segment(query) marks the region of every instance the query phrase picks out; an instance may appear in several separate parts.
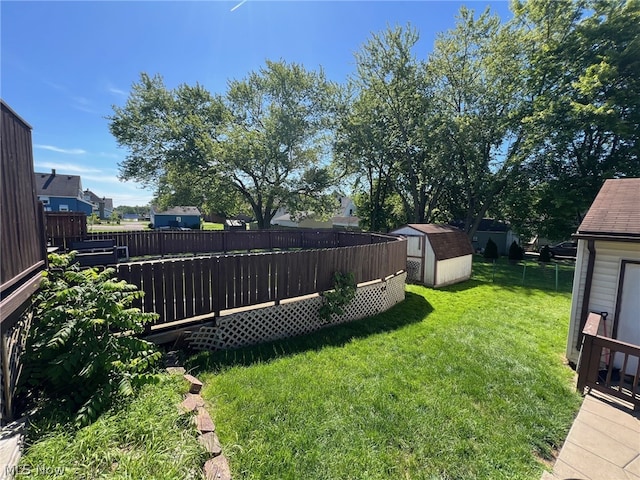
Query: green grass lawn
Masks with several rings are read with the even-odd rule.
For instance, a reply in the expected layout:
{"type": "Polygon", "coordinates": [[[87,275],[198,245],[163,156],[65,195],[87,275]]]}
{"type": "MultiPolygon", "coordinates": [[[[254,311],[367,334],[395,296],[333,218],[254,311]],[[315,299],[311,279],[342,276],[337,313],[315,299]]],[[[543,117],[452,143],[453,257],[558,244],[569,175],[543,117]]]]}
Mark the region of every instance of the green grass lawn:
{"type": "Polygon", "coordinates": [[[202,225],[201,229],[204,230],[224,230],[224,224],[219,223],[207,222],[203,222],[202,225]]]}
{"type": "MultiPolygon", "coordinates": [[[[522,265],[496,264],[476,263],[471,281],[439,290],[408,285],[406,301],[381,315],[297,338],[236,351],[196,354],[187,364],[205,383],[204,392],[235,479],[539,479],[545,464],[564,439],[581,402],[573,383],[574,372],[563,362],[570,306],[570,264],[559,269],[559,290],[555,292],[555,267],[528,267],[522,287],[522,265]]],[[[20,465],[50,469],[65,467],[66,478],[187,478],[205,462],[190,425],[175,409],[185,385],[171,381],[145,389],[143,396],[117,414],[102,417],[97,423],[74,434],[54,429],[28,450],[20,465]]]]}
{"type": "MultiPolygon", "coordinates": [[[[573,372],[563,361],[570,305],[567,282],[561,283],[558,292],[519,286],[523,267],[499,264],[502,274],[495,276],[496,282],[475,280],[440,290],[409,285],[406,302],[382,315],[300,338],[233,352],[197,355],[192,361],[201,368],[205,391],[236,479],[471,479],[538,479],[551,453],[561,445],[581,401],[573,386],[573,372]]],[[[494,266],[477,265],[475,277],[484,279],[494,266]]],[[[529,279],[546,283],[548,273],[536,270],[529,279]]]]}

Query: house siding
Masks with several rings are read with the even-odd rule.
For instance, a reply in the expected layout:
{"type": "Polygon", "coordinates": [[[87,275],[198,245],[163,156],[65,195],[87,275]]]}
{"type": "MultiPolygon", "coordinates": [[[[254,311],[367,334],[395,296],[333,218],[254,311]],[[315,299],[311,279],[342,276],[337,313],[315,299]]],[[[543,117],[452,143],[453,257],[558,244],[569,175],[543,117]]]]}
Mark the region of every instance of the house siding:
{"type": "Polygon", "coordinates": [[[55,212],[61,211],[60,208],[61,205],[66,205],[69,212],[81,212],[91,216],[92,210],[92,205],[89,203],[80,200],[76,198],[54,197],[48,196],[48,203],[45,207],[45,210],[55,212]]]}
{"type": "MultiPolygon", "coordinates": [[[[591,291],[588,307],[588,311],[608,313],[607,334],[611,334],[615,311],[617,294],[622,260],[640,260],[640,243],[605,241],[595,241],[595,259],[591,291]]],[[[574,277],[573,296],[570,318],[570,327],[567,345],[567,358],[575,364],[578,360],[579,350],[576,346],[580,337],[580,319],[584,297],[588,259],[587,241],[581,238],[578,242],[578,255],[574,277]]]]}

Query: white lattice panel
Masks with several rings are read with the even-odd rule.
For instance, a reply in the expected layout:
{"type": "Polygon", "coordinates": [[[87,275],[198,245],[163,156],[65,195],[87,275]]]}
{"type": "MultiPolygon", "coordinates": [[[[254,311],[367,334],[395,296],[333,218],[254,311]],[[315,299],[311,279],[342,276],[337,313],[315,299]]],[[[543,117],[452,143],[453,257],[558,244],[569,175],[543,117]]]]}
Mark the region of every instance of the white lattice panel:
{"type": "Polygon", "coordinates": [[[415,281],[419,282],[423,279],[420,278],[421,266],[421,261],[416,259],[408,259],[406,268],[407,272],[407,279],[411,281],[415,281]]]}
{"type": "Polygon", "coordinates": [[[398,303],[405,300],[405,285],[408,273],[404,272],[392,278],[387,281],[386,302],[385,310],[389,309],[398,303]]]}
{"type": "Polygon", "coordinates": [[[337,324],[371,316],[384,311],[404,299],[405,272],[386,281],[358,288],[354,300],[346,306],[344,314],[333,318],[327,323],[319,317],[318,311],[324,300],[320,297],[303,299],[299,301],[240,312],[219,317],[215,327],[201,327],[199,331],[193,333],[189,340],[192,348],[199,350],[231,349],[308,333],[329,325],[337,324]]]}

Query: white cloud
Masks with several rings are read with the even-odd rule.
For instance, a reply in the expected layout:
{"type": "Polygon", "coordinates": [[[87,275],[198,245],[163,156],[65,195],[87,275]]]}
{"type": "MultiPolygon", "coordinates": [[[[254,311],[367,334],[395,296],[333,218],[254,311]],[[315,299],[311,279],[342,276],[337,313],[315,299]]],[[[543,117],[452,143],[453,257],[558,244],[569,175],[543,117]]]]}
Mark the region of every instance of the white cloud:
{"type": "Polygon", "coordinates": [[[70,149],[66,149],[50,145],[43,145],[37,144],[33,147],[40,149],[47,150],[59,153],[74,155],[82,155],[87,153],[85,150],[77,148],[70,149]]]}
{"type": "Polygon", "coordinates": [[[108,87],[108,92],[114,95],[118,96],[122,96],[126,97],[127,96],[127,92],[118,88],[111,86],[108,87]]]}
{"type": "MultiPolygon", "coordinates": [[[[70,163],[48,162],[35,162],[35,170],[45,170],[54,169],[62,174],[83,174],[90,173],[98,174],[102,172],[102,170],[88,167],[80,165],[70,163]]],[[[102,177],[96,176],[97,179],[102,177]]]]}

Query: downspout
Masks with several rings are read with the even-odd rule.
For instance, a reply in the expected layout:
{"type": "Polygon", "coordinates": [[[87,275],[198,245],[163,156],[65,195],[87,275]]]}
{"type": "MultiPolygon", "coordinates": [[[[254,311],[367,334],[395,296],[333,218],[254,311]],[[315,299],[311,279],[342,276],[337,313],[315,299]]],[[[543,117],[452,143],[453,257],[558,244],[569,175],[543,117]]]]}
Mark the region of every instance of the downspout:
{"type": "Polygon", "coordinates": [[[576,348],[579,350],[582,343],[582,332],[585,326],[587,317],[589,312],[589,307],[595,260],[596,257],[595,242],[592,238],[587,241],[587,246],[589,254],[583,298],[581,309],[579,332],[576,348]]]}

